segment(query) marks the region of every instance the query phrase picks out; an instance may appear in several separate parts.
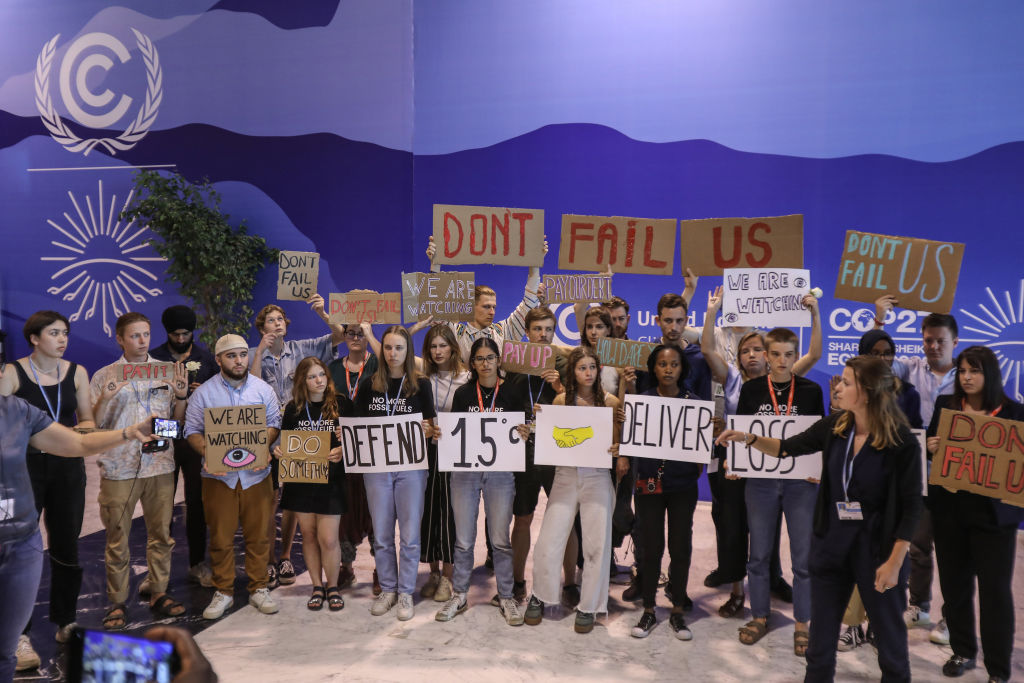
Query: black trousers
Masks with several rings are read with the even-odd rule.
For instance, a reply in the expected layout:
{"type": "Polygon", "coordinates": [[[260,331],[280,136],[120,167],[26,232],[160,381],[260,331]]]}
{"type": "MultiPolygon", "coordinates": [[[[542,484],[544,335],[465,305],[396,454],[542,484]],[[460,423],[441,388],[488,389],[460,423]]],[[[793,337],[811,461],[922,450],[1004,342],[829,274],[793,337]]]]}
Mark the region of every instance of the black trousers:
{"type": "Polygon", "coordinates": [[[909,594],[909,602],[924,611],[931,611],[932,585],[934,573],[933,546],[933,522],[929,508],[922,509],[918,525],[911,540],[911,545],[908,555],[910,559],[909,594]]]}
{"type": "Polygon", "coordinates": [[[189,566],[191,567],[204,561],[207,547],[207,528],[202,499],[202,479],[201,475],[202,461],[201,457],[188,443],[186,439],[174,440],[175,478],[175,489],[180,471],[184,477],[185,517],[186,536],[189,556],[189,566]]]}
{"type": "Polygon", "coordinates": [[[974,589],[976,578],[980,611],[980,631],[986,669],[989,675],[1010,679],[1015,629],[1015,613],[1012,589],[1017,533],[1016,527],[1000,527],[996,525],[990,499],[975,494],[940,491],[933,494],[942,502],[931,501],[935,551],[951,647],[954,654],[967,658],[975,658],[979,649],[975,630],[974,589]]]}
{"type": "Polygon", "coordinates": [[[638,523],[642,561],[640,577],[644,608],[654,608],[665,543],[665,520],[667,515],[668,527],[668,546],[670,558],[669,577],[672,588],[672,597],[674,606],[681,606],[687,593],[688,576],[691,563],[693,517],[698,496],[698,487],[694,485],[683,490],[656,494],[637,494],[634,501],[638,523]]]}
{"type": "MultiPolygon", "coordinates": [[[[715,526],[719,578],[722,583],[730,583],[743,580],[746,575],[746,567],[748,556],[749,535],[745,497],[746,479],[727,479],[722,469],[708,475],[709,484],[712,495],[712,519],[715,526]]],[[[782,578],[780,554],[781,532],[781,511],[776,526],[775,537],[769,572],[773,587],[777,580],[782,578]]]]}

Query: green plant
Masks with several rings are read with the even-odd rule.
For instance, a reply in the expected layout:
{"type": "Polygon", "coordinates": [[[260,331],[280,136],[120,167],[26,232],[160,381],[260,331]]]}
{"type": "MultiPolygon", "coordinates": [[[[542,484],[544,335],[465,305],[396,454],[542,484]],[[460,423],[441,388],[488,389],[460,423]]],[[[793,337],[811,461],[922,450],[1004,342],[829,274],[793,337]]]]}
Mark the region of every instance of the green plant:
{"type": "Polygon", "coordinates": [[[234,333],[245,335],[252,323],[253,311],[250,306],[259,271],[277,259],[278,250],[269,248],[264,238],[247,233],[244,221],[235,229],[228,223],[229,216],[220,211],[220,196],[207,179],[196,185],[177,173],[142,170],[135,177],[135,192],[132,201],[121,214],[121,218],[147,225],[159,239],[150,238],[149,242],[156,252],[168,260],[167,278],[177,284],[180,294],[191,302],[202,330],[200,340],[211,348],[222,334],[234,333]]]}

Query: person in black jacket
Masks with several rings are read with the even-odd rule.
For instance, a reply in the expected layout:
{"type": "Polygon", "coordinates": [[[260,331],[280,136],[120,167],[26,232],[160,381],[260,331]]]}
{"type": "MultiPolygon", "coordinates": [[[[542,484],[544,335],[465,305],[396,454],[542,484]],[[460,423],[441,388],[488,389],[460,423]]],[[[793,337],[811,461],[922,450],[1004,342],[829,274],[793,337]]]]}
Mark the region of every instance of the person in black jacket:
{"type": "MultiPolygon", "coordinates": [[[[974,607],[974,581],[977,580],[980,611],[980,628],[986,669],[992,682],[1009,679],[1014,641],[1014,603],[1012,588],[1018,526],[1024,518],[1024,509],[1003,503],[996,499],[965,491],[952,492],[941,486],[930,486],[927,503],[933,518],[936,556],[953,656],[942,666],[944,675],[954,677],[976,666],[977,644],[974,607]]],[[[927,433],[927,448],[933,456],[939,449],[938,425],[943,408],[972,414],[989,415],[1005,419],[1024,421],[1024,405],[1008,399],[1003,390],[998,359],[988,347],[972,346],[961,352],[956,360],[955,393],[938,397],[927,433]]]]}
{"type": "Polygon", "coordinates": [[[903,622],[900,592],[892,590],[899,582],[899,573],[922,509],[920,451],[903,415],[896,407],[895,395],[899,382],[881,359],[859,356],[848,360],[837,390],[839,411],[817,422],[807,430],[784,441],[731,430],[724,431],[716,442],[742,441],[767,454],[782,457],[822,452],[822,477],[815,509],[810,564],[812,611],[805,681],[832,681],[835,675],[835,637],[854,585],[858,587],[877,636],[879,662],[883,681],[910,681],[910,671],[906,628],[903,622]]]}

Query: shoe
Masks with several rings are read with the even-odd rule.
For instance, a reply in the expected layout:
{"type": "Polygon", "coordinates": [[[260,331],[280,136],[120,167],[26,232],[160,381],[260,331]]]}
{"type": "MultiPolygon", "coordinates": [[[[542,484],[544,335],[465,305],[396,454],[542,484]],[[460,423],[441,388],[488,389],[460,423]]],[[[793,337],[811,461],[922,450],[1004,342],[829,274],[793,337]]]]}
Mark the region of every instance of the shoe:
{"type": "Polygon", "coordinates": [[[771,595],[784,602],[789,603],[793,603],[793,594],[791,585],[781,577],[780,577],[771,583],[771,595]]]}
{"type": "Polygon", "coordinates": [[[219,591],[216,591],[212,600],[203,612],[203,618],[209,620],[214,620],[220,618],[233,604],[233,598],[219,591]]]}
{"type": "Polygon", "coordinates": [[[213,588],[212,570],[204,561],[191,567],[188,573],[188,578],[194,582],[205,588],[213,588]]]}
{"type": "Polygon", "coordinates": [[[585,634],[591,632],[593,629],[595,621],[595,613],[590,613],[577,611],[574,626],[575,633],[585,634]]]}
{"type": "Polygon", "coordinates": [[[70,638],[74,630],[77,626],[77,622],[71,622],[57,629],[55,636],[55,641],[62,644],[67,642],[70,638]]]}
{"type": "Polygon", "coordinates": [[[636,625],[631,629],[631,636],[637,638],[646,638],[656,626],[658,622],[654,613],[650,612],[644,611],[636,625]]]}
{"type": "Polygon", "coordinates": [[[291,585],[295,583],[296,573],[292,562],[288,559],[283,559],[278,566],[278,579],[280,585],[291,585]]]}
{"type": "Polygon", "coordinates": [[[686,623],[683,614],[674,612],[670,614],[669,622],[670,626],[675,633],[676,638],[683,641],[688,641],[693,639],[693,635],[686,623]]]}
{"type": "Polygon", "coordinates": [[[704,580],[705,587],[712,588],[716,588],[720,586],[725,582],[721,580],[719,570],[716,568],[709,573],[704,580]]]}
{"type": "Polygon", "coordinates": [[[719,615],[724,618],[732,618],[738,616],[742,617],[745,603],[745,592],[737,595],[730,593],[730,597],[718,610],[719,615]]]}
{"type": "Polygon", "coordinates": [[[451,579],[442,575],[433,595],[434,601],[441,602],[447,602],[453,596],[454,591],[451,579]]]}
{"type": "Polygon", "coordinates": [[[515,598],[502,598],[500,601],[499,609],[504,617],[508,626],[518,626],[524,624],[524,617],[518,602],[515,598]]]}
{"type": "Polygon", "coordinates": [[[990,676],[988,679],[988,683],[1007,683],[1007,679],[1002,678],[997,676],[990,676]]]}
{"type": "Polygon", "coordinates": [[[355,583],[355,575],[351,568],[343,566],[340,569],[339,574],[338,585],[339,589],[349,588],[355,583]]]}
{"type": "Polygon", "coordinates": [[[929,640],[933,643],[940,645],[948,645],[950,637],[948,628],[945,619],[941,619],[935,627],[931,631],[929,635],[929,640]]]}
{"type": "Polygon", "coordinates": [[[401,593],[398,595],[397,610],[397,616],[398,620],[405,621],[410,620],[414,615],[414,605],[412,595],[408,593],[401,593]]]}
{"type": "Polygon", "coordinates": [[[538,600],[535,596],[531,596],[526,608],[524,619],[524,623],[531,626],[540,624],[543,620],[544,604],[538,600]]]}
{"type": "Polygon", "coordinates": [[[500,598],[499,596],[496,592],[492,597],[490,601],[490,605],[496,607],[500,607],[500,598]]]}
{"type": "Polygon", "coordinates": [[[432,599],[434,596],[440,582],[441,574],[438,572],[431,572],[427,580],[421,589],[420,594],[423,599],[432,599]]]}
{"type": "Polygon", "coordinates": [[[139,596],[147,599],[151,596],[152,592],[152,585],[148,576],[140,584],[138,588],[138,592],[139,596]]]}
{"type": "Polygon", "coordinates": [[[276,566],[273,564],[267,564],[267,590],[273,590],[280,586],[279,578],[276,566]]]}
{"type": "Polygon", "coordinates": [[[566,584],[562,590],[562,601],[565,606],[569,608],[575,608],[579,603],[581,598],[580,587],[576,584],[566,584]]]}
{"type": "Polygon", "coordinates": [[[908,629],[918,626],[926,626],[931,624],[929,612],[921,609],[918,605],[909,605],[904,613],[904,621],[908,629]]]}
{"type": "Polygon", "coordinates": [[[958,677],[964,674],[964,672],[976,668],[976,659],[972,658],[968,659],[955,654],[944,663],[942,670],[944,676],[951,677],[958,677]]]}
{"type": "Polygon", "coordinates": [[[684,612],[689,612],[693,610],[694,604],[692,600],[688,595],[684,594],[681,602],[681,606],[684,612]]]}
{"type": "Polygon", "coordinates": [[[16,671],[24,671],[34,669],[39,667],[41,663],[41,659],[34,649],[28,636],[23,634],[18,637],[16,652],[16,671]]]}
{"type": "Polygon", "coordinates": [[[392,591],[383,592],[383,590],[373,603],[370,609],[371,616],[381,616],[387,613],[397,602],[398,598],[396,592],[392,591]]]}
{"type": "Polygon", "coordinates": [[[513,596],[517,602],[521,602],[525,599],[526,595],[526,584],[525,580],[521,581],[514,581],[513,588],[513,596]]]}
{"type": "Polygon", "coordinates": [[[664,585],[664,593],[666,597],[670,602],[674,602],[671,582],[669,582],[664,585]]]}
{"type": "Polygon", "coordinates": [[[468,607],[467,599],[465,593],[455,593],[443,606],[435,615],[435,620],[441,622],[451,621],[459,614],[465,612],[468,607]]]}
{"type": "Polygon", "coordinates": [[[664,573],[660,573],[659,576],[658,585],[659,587],[668,585],[669,581],[668,576],[664,573]]]}
{"type": "Polygon", "coordinates": [[[639,574],[635,574],[631,579],[629,586],[623,591],[622,600],[628,602],[634,602],[642,598],[641,592],[642,593],[639,574]]]}
{"type": "Polygon", "coordinates": [[[865,639],[862,628],[859,624],[855,626],[848,626],[843,632],[838,641],[837,648],[837,652],[847,652],[855,649],[865,642],[865,639]]]}
{"type": "Polygon", "coordinates": [[[268,588],[264,588],[255,590],[249,597],[249,604],[257,609],[264,614],[273,614],[279,612],[279,606],[272,597],[268,588]]]}
{"type": "Polygon", "coordinates": [[[372,591],[374,596],[380,596],[382,592],[382,588],[379,582],[378,574],[376,568],[373,571],[372,583],[373,583],[372,591]]]}

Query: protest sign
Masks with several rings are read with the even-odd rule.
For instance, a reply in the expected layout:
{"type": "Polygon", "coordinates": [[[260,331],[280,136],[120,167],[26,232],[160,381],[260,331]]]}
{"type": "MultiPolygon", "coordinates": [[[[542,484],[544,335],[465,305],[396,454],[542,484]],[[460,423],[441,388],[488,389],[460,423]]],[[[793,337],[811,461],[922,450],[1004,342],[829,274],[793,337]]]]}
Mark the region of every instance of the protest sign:
{"type": "Polygon", "coordinates": [[[598,339],[595,349],[602,366],[617,367],[633,367],[646,371],[648,358],[650,354],[657,345],[651,343],[607,337],[598,339]]]}
{"type": "Polygon", "coordinates": [[[896,297],[901,308],[948,314],[951,310],[964,252],[964,244],[906,237],[898,237],[848,230],[845,238],[842,258],[834,294],[835,298],[872,303],[882,295],[891,295],[896,297]]]}
{"type": "Polygon", "coordinates": [[[994,498],[1016,506],[1024,506],[1024,423],[992,416],[954,411],[943,408],[936,433],[940,442],[931,464],[930,483],[994,498]]]}
{"type": "Polygon", "coordinates": [[[311,252],[287,251],[283,250],[279,252],[278,263],[277,300],[285,300],[306,301],[317,292],[318,275],[320,258],[319,253],[311,252]]]}
{"type": "Polygon", "coordinates": [[[584,274],[545,274],[542,279],[545,286],[545,297],[548,304],[603,302],[612,299],[611,276],[606,274],[602,275],[584,274]]]}
{"type": "Polygon", "coordinates": [[[427,469],[426,445],[421,413],[381,417],[339,418],[344,459],[346,472],[392,472],[427,469]]]}
{"type": "Polygon", "coordinates": [[[168,362],[150,362],[146,363],[125,363],[119,364],[116,374],[120,381],[143,380],[151,380],[164,381],[171,383],[174,378],[174,363],[168,362]]]}
{"type": "Polygon", "coordinates": [[[922,496],[928,496],[929,463],[927,457],[926,434],[926,430],[922,429],[911,429],[920,446],[920,454],[922,473],[922,496]]]}
{"type": "Polygon", "coordinates": [[[525,414],[521,412],[483,412],[461,413],[439,412],[438,425],[442,435],[438,441],[438,470],[453,472],[525,472],[525,442],[516,429],[517,425],[526,423],[525,414]]]}
{"type": "Polygon", "coordinates": [[[540,376],[546,369],[555,369],[555,350],[551,345],[505,340],[503,346],[501,360],[501,366],[504,371],[540,376]]]}
{"type": "Polygon", "coordinates": [[[536,414],[535,439],[535,463],[541,465],[612,468],[612,457],[608,450],[612,445],[613,411],[608,407],[585,407],[544,405],[536,414]]]}
{"type": "MultiPolygon", "coordinates": [[[[779,458],[767,455],[751,446],[747,446],[740,442],[730,442],[727,446],[727,472],[744,478],[805,479],[810,478],[821,479],[822,461],[820,452],[800,456],[779,458]]],[[[728,417],[728,428],[748,433],[781,439],[803,432],[821,418],[816,416],[776,416],[772,415],[756,416],[737,415],[728,417]]]]}
{"type": "Polygon", "coordinates": [[[708,401],[641,395],[626,395],[624,403],[625,421],[623,425],[620,446],[620,454],[625,456],[708,464],[712,455],[714,402],[708,401]]]}
{"type": "Polygon", "coordinates": [[[573,215],[563,214],[559,255],[559,269],[605,272],[634,273],[669,275],[673,274],[677,221],[673,219],[654,219],[573,215]]]}
{"type": "Polygon", "coordinates": [[[741,269],[725,269],[723,278],[722,324],[726,326],[771,328],[776,327],[802,327],[811,325],[811,312],[800,303],[810,290],[809,270],[776,268],[764,269],[741,269]]]}
{"type": "Polygon", "coordinates": [[[433,264],[481,264],[542,266],[544,258],[544,210],[434,204],[433,209],[433,235],[436,247],[436,253],[433,260],[433,264]]]}
{"type": "Polygon", "coordinates": [[[257,469],[266,467],[269,461],[269,449],[266,419],[266,407],[261,404],[239,406],[204,408],[205,467],[212,474],[222,474],[233,471],[257,469]]]}
{"type": "Polygon", "coordinates": [[[400,293],[381,293],[371,290],[353,290],[346,293],[331,293],[329,297],[329,323],[334,324],[358,324],[365,322],[372,324],[401,324],[400,293]]]}
{"type": "Polygon", "coordinates": [[[432,316],[435,321],[468,321],[473,319],[473,308],[475,292],[474,273],[446,271],[425,273],[402,273],[402,287],[403,317],[405,323],[417,322],[432,316]]]}
{"type": "Polygon", "coordinates": [[[331,449],[331,432],[325,431],[293,430],[283,430],[280,435],[280,447],[282,454],[279,460],[279,482],[314,483],[327,483],[329,471],[328,457],[331,449]]]}
{"type": "Polygon", "coordinates": [[[717,218],[680,221],[680,244],[683,273],[688,266],[695,275],[721,275],[726,268],[803,268],[803,215],[788,215],[787,216],[752,218],[717,218]]]}

